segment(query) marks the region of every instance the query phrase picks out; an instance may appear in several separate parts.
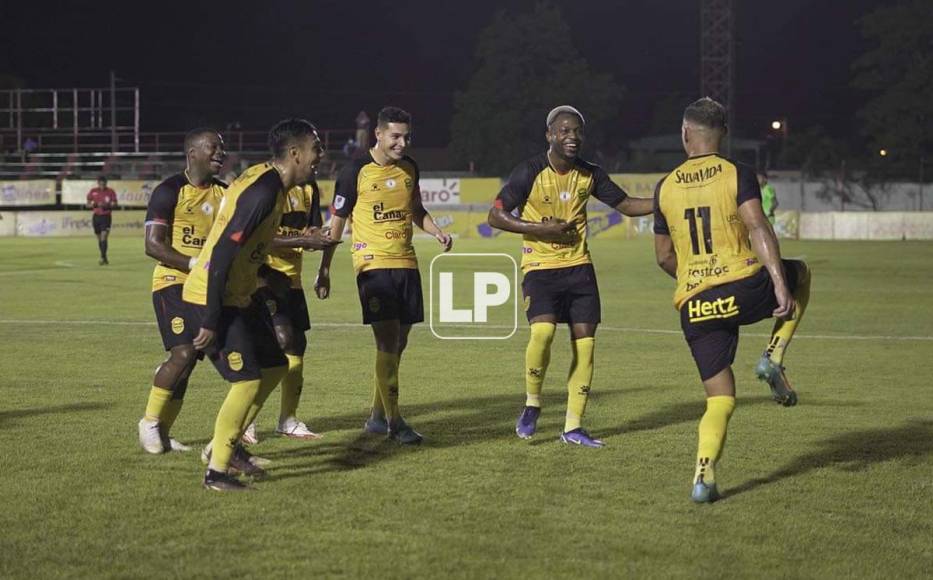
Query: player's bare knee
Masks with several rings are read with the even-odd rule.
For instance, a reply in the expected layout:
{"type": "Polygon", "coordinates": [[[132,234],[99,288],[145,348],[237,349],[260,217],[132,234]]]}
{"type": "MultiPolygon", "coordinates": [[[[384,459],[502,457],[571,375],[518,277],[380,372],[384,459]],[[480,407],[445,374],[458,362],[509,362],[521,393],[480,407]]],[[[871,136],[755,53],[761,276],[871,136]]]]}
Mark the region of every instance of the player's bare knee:
{"type": "Polygon", "coordinates": [[[182,345],[171,348],[169,359],[167,362],[178,368],[182,372],[186,371],[190,372],[191,368],[196,364],[197,358],[197,354],[193,345],[182,345]]]}

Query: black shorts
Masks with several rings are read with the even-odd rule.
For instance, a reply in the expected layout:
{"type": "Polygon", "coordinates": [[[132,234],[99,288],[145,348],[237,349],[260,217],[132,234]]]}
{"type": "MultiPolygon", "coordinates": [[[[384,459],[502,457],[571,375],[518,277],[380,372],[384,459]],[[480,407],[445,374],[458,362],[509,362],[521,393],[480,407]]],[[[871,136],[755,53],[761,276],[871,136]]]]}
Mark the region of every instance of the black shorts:
{"type": "Polygon", "coordinates": [[[92,223],[95,234],[99,234],[104,231],[108,231],[111,229],[112,217],[111,215],[100,215],[94,214],[92,218],[92,223]]]}
{"type": "Polygon", "coordinates": [[[555,315],[557,323],[591,323],[598,324],[601,320],[600,296],[593,264],[584,264],[579,266],[531,271],[525,274],[522,284],[525,310],[529,322],[536,317],[543,315],[555,315]]]}
{"type": "Polygon", "coordinates": [[[263,304],[269,311],[275,326],[290,325],[295,332],[303,332],[311,329],[309,314],[304,290],[300,288],[290,288],[284,296],[277,295],[270,287],[261,287],[254,293],[254,298],[263,304]]]}
{"type": "Polygon", "coordinates": [[[189,305],[182,300],[183,284],[174,284],[165,288],[153,292],[152,297],[157,322],[165,350],[169,350],[173,347],[192,344],[194,338],[199,330],[199,325],[191,324],[188,319],[190,316],[189,305]]]}
{"type": "MultiPolygon", "coordinates": [[[[777,306],[772,279],[764,267],[757,272],[746,278],[702,291],[684,302],[680,309],[681,325],[702,380],[707,380],[733,364],[737,346],[740,326],[752,324],[770,317],[777,306]]],[[[796,291],[798,275],[797,261],[783,260],[786,281],[791,292],[796,291]]]]}
{"type": "MultiPolygon", "coordinates": [[[[261,375],[260,369],[287,366],[288,362],[277,341],[269,312],[255,301],[245,308],[231,307],[223,307],[219,322],[215,341],[205,352],[222,377],[229,382],[234,382],[259,379],[261,375]]],[[[190,321],[195,322],[198,329],[206,309],[205,306],[186,303],[190,321]]]]}
{"type": "Polygon", "coordinates": [[[376,269],[364,271],[357,275],[357,283],[364,324],[371,324],[376,321],[397,320],[404,326],[424,321],[423,296],[419,269],[401,268],[390,269],[376,269]]]}

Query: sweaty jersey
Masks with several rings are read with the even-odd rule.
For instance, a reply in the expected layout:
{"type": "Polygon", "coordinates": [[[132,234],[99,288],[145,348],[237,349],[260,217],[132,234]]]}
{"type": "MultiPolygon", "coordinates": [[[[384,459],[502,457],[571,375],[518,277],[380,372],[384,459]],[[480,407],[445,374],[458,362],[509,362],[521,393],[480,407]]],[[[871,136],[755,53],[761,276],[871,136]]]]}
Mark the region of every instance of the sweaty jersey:
{"type": "Polygon", "coordinates": [[[278,173],[270,163],[263,163],[249,168],[227,188],[197,264],[184,284],[183,299],[187,302],[207,306],[202,327],[216,329],[222,306],[246,307],[257,287],[257,270],[265,262],[270,243],[281,217],[284,205],[284,187],[278,173]]]}
{"type": "MultiPolygon", "coordinates": [[[[171,241],[171,247],[183,255],[193,257],[198,256],[204,245],[224,193],[225,184],[214,178],[206,187],[197,187],[191,184],[183,172],[168,178],[159,184],[152,193],[148,204],[145,225],[160,224],[168,227],[171,241]]],[[[188,273],[159,262],[153,272],[152,290],[157,291],[172,285],[184,283],[188,273]]]]}
{"type": "Polygon", "coordinates": [[[546,153],[536,156],[518,165],[512,172],[508,181],[498,195],[495,202],[496,207],[512,213],[516,209],[521,220],[537,222],[559,219],[577,224],[576,231],[567,241],[561,242],[541,240],[534,235],[523,235],[522,260],[522,272],[569,267],[591,263],[587,242],[587,202],[591,196],[614,208],[627,198],[627,194],[612,181],[604,170],[598,166],[580,159],[575,159],[573,168],[565,174],[558,173],[550,164],[546,153]]]}
{"type": "Polygon", "coordinates": [[[748,200],[760,198],[760,188],[754,171],[748,167],[737,164],[716,154],[690,158],[660,181],[656,187],[654,205],[654,233],[671,236],[677,259],[677,285],[674,297],[674,306],[679,309],[688,298],[706,289],[750,276],[762,267],[751,248],[748,229],[738,215],[738,207],[748,200]]]}
{"type": "Polygon", "coordinates": [[[417,260],[412,242],[413,228],[413,199],[421,195],[419,185],[419,172],[414,160],[407,156],[396,163],[388,165],[378,165],[370,153],[343,168],[336,181],[333,208],[336,216],[352,219],[352,245],[351,252],[354,268],[357,273],[378,268],[417,268],[417,260]]]}
{"type": "MultiPolygon", "coordinates": [[[[279,237],[300,237],[308,226],[321,227],[323,222],[320,207],[320,194],[316,181],[303,186],[296,186],[289,190],[285,197],[285,203],[280,224],[275,235],[279,237]]],[[[293,288],[301,288],[301,279],[303,248],[285,247],[272,247],[265,262],[273,269],[287,275],[293,288]]]]}

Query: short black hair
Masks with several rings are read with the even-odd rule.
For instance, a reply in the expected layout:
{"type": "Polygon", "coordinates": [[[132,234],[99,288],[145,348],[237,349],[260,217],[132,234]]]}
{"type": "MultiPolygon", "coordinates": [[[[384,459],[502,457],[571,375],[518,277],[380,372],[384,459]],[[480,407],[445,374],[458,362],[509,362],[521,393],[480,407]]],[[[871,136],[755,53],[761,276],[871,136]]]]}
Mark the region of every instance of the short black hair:
{"type": "Polygon", "coordinates": [[[713,129],[725,129],[727,124],[726,117],[726,109],[720,103],[709,97],[704,97],[690,104],[684,111],[684,120],[704,126],[713,129]]]}
{"type": "Polygon", "coordinates": [[[108,178],[106,176],[102,175],[97,178],[97,182],[99,183],[101,182],[106,183],[108,182],[108,178]]]}
{"type": "Polygon", "coordinates": [[[279,122],[270,130],[268,140],[269,147],[273,157],[278,158],[283,157],[288,147],[293,145],[297,141],[309,136],[313,136],[317,133],[315,126],[307,120],[298,118],[289,118],[279,122]]]}
{"type": "Polygon", "coordinates": [[[401,108],[393,106],[387,106],[380,110],[377,116],[377,126],[384,127],[390,123],[396,123],[411,124],[411,114],[401,108]]]}
{"type": "Polygon", "coordinates": [[[219,135],[218,131],[209,127],[198,127],[187,132],[184,138],[184,151],[187,155],[188,151],[201,136],[208,134],[219,135]]]}

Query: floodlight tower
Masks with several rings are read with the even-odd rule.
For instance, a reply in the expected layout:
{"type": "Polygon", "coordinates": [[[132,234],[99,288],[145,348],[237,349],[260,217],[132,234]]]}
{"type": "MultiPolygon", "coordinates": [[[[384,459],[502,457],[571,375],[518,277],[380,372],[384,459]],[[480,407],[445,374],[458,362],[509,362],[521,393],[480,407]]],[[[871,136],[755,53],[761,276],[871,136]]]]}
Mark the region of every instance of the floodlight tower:
{"type": "Polygon", "coordinates": [[[728,114],[729,133],[725,145],[727,155],[731,155],[732,137],[734,129],[734,93],[733,89],[734,67],[733,0],[700,0],[700,38],[701,42],[700,73],[700,91],[702,96],[708,96],[717,100],[726,107],[728,114]]]}

